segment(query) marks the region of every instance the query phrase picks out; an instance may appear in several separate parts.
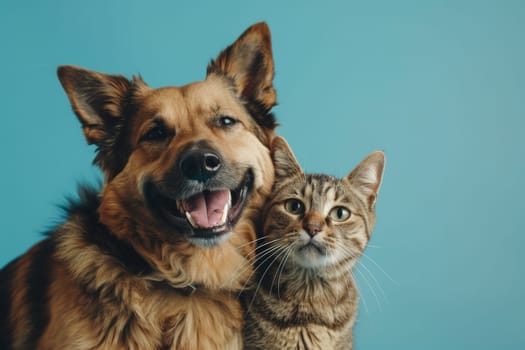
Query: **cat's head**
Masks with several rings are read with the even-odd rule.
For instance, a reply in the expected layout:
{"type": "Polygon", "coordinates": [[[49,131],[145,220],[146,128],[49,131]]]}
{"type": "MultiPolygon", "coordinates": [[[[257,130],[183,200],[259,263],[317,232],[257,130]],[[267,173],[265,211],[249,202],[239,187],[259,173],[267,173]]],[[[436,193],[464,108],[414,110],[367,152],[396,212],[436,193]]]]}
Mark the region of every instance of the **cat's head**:
{"type": "Polygon", "coordinates": [[[260,254],[272,255],[284,263],[308,269],[316,269],[345,262],[353,264],[366,247],[375,223],[375,205],[382,178],[385,161],[384,153],[380,151],[373,152],[345,177],[341,179],[326,175],[316,174],[305,174],[298,163],[286,141],[280,137],[276,137],[272,144],[272,155],[275,167],[275,181],[273,192],[264,208],[264,243],[260,244],[260,254]]]}

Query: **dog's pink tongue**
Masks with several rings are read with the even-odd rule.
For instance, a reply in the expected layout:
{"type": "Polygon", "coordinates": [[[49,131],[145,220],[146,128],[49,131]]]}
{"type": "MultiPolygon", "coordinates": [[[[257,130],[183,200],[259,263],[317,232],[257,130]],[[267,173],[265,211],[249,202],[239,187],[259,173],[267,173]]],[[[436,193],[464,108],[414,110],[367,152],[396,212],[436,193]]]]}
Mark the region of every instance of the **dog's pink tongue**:
{"type": "Polygon", "coordinates": [[[223,191],[204,192],[191,197],[184,201],[184,208],[190,215],[194,223],[201,228],[210,228],[218,225],[223,215],[223,212],[226,205],[230,198],[230,190],[221,190],[223,191]]]}

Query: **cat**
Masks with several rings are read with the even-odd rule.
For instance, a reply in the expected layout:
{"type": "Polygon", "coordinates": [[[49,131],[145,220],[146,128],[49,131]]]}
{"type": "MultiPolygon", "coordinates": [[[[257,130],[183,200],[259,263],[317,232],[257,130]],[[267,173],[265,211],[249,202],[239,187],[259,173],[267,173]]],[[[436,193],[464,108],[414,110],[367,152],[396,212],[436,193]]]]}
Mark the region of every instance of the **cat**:
{"type": "Polygon", "coordinates": [[[276,136],[272,144],[272,156],[275,167],[275,181],[273,191],[262,210],[255,267],[256,271],[253,285],[245,291],[242,297],[245,313],[245,325],[244,329],[245,349],[353,349],[353,327],[356,318],[358,305],[358,293],[352,275],[352,269],[366,246],[375,223],[375,205],[383,174],[385,159],[383,151],[375,151],[367,157],[348,175],[341,179],[321,174],[304,174],[287,143],[283,138],[276,136]]]}

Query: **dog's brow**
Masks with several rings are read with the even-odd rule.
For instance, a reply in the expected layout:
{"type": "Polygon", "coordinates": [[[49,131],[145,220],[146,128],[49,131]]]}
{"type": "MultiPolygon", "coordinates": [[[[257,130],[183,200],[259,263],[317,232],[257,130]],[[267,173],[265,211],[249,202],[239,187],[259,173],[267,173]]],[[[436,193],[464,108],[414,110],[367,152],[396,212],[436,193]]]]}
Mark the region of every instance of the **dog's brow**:
{"type": "Polygon", "coordinates": [[[211,109],[213,114],[216,115],[220,114],[222,109],[217,103],[216,105],[214,105],[211,109]]]}

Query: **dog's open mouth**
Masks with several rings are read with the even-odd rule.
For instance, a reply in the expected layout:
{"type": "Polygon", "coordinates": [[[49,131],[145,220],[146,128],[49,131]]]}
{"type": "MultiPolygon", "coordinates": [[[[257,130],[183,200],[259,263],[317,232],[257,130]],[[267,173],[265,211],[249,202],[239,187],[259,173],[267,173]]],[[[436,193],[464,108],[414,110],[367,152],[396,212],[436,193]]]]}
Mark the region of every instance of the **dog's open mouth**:
{"type": "MultiPolygon", "coordinates": [[[[194,229],[210,229],[222,226],[226,224],[229,217],[231,217],[230,210],[232,207],[232,192],[229,190],[207,191],[202,192],[183,200],[177,201],[177,205],[179,212],[184,212],[185,215],[188,221],[194,229]]],[[[242,188],[241,193],[246,192],[242,188]]]]}
{"type": "Polygon", "coordinates": [[[253,175],[249,170],[237,188],[231,189],[222,189],[212,188],[191,194],[188,198],[175,199],[170,196],[164,195],[151,184],[147,191],[150,204],[153,208],[164,220],[173,225],[190,239],[209,246],[217,244],[219,237],[230,232],[240,217],[253,189],[253,175]]]}

